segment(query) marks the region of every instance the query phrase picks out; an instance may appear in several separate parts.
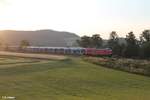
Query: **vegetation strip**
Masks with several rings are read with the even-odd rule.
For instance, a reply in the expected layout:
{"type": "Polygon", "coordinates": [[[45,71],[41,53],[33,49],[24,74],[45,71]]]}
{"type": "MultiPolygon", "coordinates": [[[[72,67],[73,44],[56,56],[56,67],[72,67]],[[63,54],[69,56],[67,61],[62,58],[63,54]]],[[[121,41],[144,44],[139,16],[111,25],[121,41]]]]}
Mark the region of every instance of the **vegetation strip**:
{"type": "Polygon", "coordinates": [[[125,58],[119,58],[121,59],[115,58],[107,58],[91,57],[86,57],[82,59],[84,59],[84,60],[94,64],[109,68],[111,68],[119,70],[128,72],[142,75],[150,76],[150,61],[146,60],[129,59],[125,58]]]}

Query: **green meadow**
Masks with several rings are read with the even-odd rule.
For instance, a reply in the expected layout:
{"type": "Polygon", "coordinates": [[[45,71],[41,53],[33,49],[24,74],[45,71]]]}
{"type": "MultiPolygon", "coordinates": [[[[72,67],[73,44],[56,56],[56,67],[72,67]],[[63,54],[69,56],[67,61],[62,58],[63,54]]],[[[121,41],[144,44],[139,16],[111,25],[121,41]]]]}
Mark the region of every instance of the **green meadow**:
{"type": "Polygon", "coordinates": [[[33,59],[13,57],[1,57],[0,60],[0,100],[7,100],[1,96],[10,96],[17,98],[14,100],[150,100],[150,78],[148,77],[132,74],[126,72],[118,71],[111,69],[106,68],[86,62],[79,58],[70,57],[64,60],[47,60],[33,59]]]}

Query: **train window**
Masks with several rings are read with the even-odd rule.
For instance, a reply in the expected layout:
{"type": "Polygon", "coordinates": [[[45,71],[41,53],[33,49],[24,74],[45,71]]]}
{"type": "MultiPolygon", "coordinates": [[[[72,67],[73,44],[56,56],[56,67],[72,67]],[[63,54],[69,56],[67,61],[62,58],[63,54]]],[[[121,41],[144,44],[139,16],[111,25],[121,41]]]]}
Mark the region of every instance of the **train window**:
{"type": "Polygon", "coordinates": [[[53,49],[51,49],[47,50],[51,53],[53,52],[53,49]]]}
{"type": "Polygon", "coordinates": [[[66,49],[65,52],[67,54],[71,54],[71,49],[66,49]]]}
{"type": "Polygon", "coordinates": [[[82,50],[81,51],[82,54],[85,53],[85,50],[84,49],[82,50]]]}

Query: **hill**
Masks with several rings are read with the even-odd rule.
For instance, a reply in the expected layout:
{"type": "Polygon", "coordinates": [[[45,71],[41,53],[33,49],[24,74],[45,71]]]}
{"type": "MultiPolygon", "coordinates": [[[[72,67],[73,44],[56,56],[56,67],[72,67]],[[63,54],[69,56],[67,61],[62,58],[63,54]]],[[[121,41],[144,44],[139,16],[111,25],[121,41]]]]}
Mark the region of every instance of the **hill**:
{"type": "Polygon", "coordinates": [[[25,40],[29,41],[31,45],[36,46],[72,46],[76,45],[76,40],[79,39],[79,35],[78,37],[76,34],[68,32],[62,32],[51,30],[45,30],[29,31],[16,31],[10,30],[6,30],[4,31],[0,31],[0,40],[1,40],[3,44],[14,45],[12,46],[17,45],[19,45],[20,41],[25,40]]]}

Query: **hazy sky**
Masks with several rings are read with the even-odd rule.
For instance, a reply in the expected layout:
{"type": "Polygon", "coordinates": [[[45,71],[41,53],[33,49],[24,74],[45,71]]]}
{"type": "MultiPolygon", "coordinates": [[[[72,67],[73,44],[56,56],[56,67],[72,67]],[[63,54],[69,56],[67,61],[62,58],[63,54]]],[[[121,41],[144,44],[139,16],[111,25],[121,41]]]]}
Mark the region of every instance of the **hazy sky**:
{"type": "Polygon", "coordinates": [[[68,31],[76,33],[81,36],[84,35],[89,35],[98,33],[99,34],[105,38],[107,38],[108,37],[110,32],[113,31],[117,31],[120,36],[125,36],[125,34],[131,31],[135,31],[134,32],[137,36],[145,29],[150,29],[150,0],[0,0],[0,29],[3,30],[7,29],[22,30],[27,30],[48,29],[52,29],[62,31],[68,31]]]}

